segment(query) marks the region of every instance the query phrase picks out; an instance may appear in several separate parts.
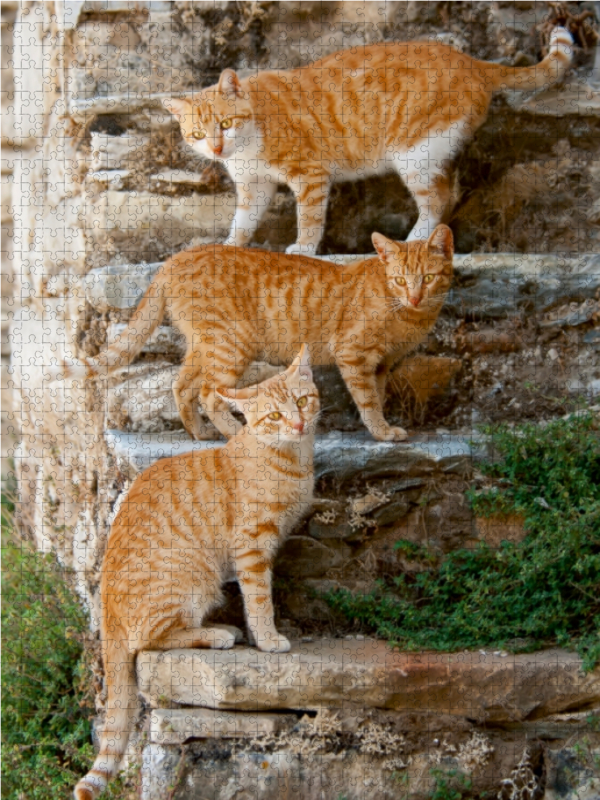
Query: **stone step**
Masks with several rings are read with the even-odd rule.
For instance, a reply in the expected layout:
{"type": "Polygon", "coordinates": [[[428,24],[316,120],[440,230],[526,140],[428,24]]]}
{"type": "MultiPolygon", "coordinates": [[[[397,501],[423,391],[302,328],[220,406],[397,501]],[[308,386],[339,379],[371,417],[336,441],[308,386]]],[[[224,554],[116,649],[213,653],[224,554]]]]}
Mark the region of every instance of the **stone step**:
{"type": "Polygon", "coordinates": [[[235,195],[231,193],[209,195],[169,196],[149,192],[123,191],[109,189],[96,195],[90,205],[90,213],[99,224],[90,235],[98,247],[123,244],[123,252],[131,253],[143,251],[152,242],[161,241],[164,252],[175,252],[188,245],[194,237],[208,237],[212,241],[227,237],[235,211],[235,195]]]}
{"type": "Polygon", "coordinates": [[[273,736],[291,728],[297,723],[297,715],[287,714],[250,713],[198,708],[193,709],[153,709],[150,716],[150,742],[168,745],[181,744],[190,739],[207,738],[225,739],[240,738],[254,738],[260,736],[273,736]]]}
{"type": "MultiPolygon", "coordinates": [[[[470,254],[455,256],[456,281],[448,296],[445,308],[455,316],[482,319],[498,319],[524,311],[541,313],[558,304],[573,301],[581,302],[595,298],[600,286],[600,255],[588,254],[575,258],[564,258],[550,254],[539,255],[507,254],[470,254]]],[[[90,271],[82,280],[87,301],[100,311],[128,309],[136,306],[161,264],[157,263],[140,263],[136,264],[112,265],[90,271]]],[[[355,254],[322,257],[341,266],[371,256],[355,254]]],[[[210,213],[214,216],[216,212],[214,208],[210,213]]]]}
{"type": "MultiPolygon", "coordinates": [[[[375,441],[367,432],[349,432],[333,431],[315,439],[315,478],[342,476],[360,472],[364,479],[387,476],[415,478],[434,473],[469,475],[472,469],[473,460],[484,456],[486,438],[478,434],[425,433],[409,437],[408,441],[399,443],[375,441]]],[[[224,441],[194,441],[184,432],[178,431],[159,433],[131,433],[115,430],[105,430],[105,440],[110,450],[117,459],[135,472],[145,469],[160,458],[175,456],[194,451],[223,446],[224,441]]]]}
{"type": "MultiPolygon", "coordinates": [[[[572,79],[567,86],[561,85],[537,93],[505,92],[509,103],[515,111],[544,116],[597,116],[600,112],[600,93],[599,88],[583,80],[572,79]]],[[[94,114],[128,114],[147,109],[163,109],[162,100],[175,97],[184,97],[186,92],[175,92],[169,93],[131,89],[127,92],[89,97],[77,96],[70,98],[69,109],[70,115],[78,121],[83,120],[94,114]]],[[[248,70],[239,70],[238,74],[243,78],[248,70]]]]}
{"type": "Polygon", "coordinates": [[[186,706],[253,711],[347,709],[383,709],[403,712],[426,711],[494,724],[538,720],[557,714],[591,709],[600,705],[600,669],[584,674],[581,659],[576,654],[556,649],[524,654],[484,651],[455,653],[403,653],[392,650],[384,641],[351,638],[342,640],[326,638],[312,642],[294,642],[289,653],[271,654],[240,646],[227,651],[192,649],[141,652],[137,659],[138,687],[143,697],[154,709],[169,700],[186,706]]]}
{"type": "MultiPolygon", "coordinates": [[[[175,328],[171,326],[158,326],[154,332],[145,343],[141,352],[143,353],[162,354],[170,356],[181,357],[185,354],[186,346],[185,337],[175,328]]],[[[107,345],[111,346],[127,327],[127,324],[117,323],[111,323],[108,328],[107,333],[107,345]]]]}

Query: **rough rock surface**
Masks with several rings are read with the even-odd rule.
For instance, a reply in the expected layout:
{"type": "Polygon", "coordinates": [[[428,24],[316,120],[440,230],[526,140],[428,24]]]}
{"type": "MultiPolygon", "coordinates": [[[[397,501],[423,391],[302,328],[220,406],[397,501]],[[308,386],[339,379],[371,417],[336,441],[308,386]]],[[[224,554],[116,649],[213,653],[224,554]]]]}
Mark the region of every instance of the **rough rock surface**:
{"type": "Polygon", "coordinates": [[[430,798],[443,777],[449,790],[465,789],[467,775],[473,791],[503,798],[539,797],[574,800],[580,797],[567,783],[571,775],[587,800],[592,800],[596,779],[591,713],[600,706],[600,673],[582,674],[580,659],[559,649],[515,656],[504,653],[410,654],[392,652],[385,643],[364,639],[294,642],[290,654],[267,654],[240,647],[230,651],[177,650],[166,653],[146,652],[138,655],[138,685],[150,707],[149,743],[143,753],[143,798],[158,800],[176,772],[175,799],[186,800],[202,791],[212,798],[251,797],[274,800],[289,791],[306,800],[343,796],[355,800],[398,797],[399,787],[410,800],[430,798]],[[547,752],[538,742],[585,735],[592,735],[583,751],[557,747],[547,752]],[[529,795],[514,794],[530,787],[529,795]]]}
{"type": "Polygon", "coordinates": [[[229,651],[201,650],[146,651],[138,655],[138,685],[141,693],[152,706],[165,699],[185,705],[258,711],[282,709],[314,710],[352,707],[412,711],[421,709],[484,722],[511,722],[543,717],[572,709],[575,704],[590,707],[600,704],[600,672],[583,674],[579,657],[566,651],[553,650],[517,655],[487,652],[450,654],[430,653],[395,653],[384,643],[368,639],[332,640],[324,639],[308,643],[296,643],[289,654],[270,654],[239,647],[229,651]]]}

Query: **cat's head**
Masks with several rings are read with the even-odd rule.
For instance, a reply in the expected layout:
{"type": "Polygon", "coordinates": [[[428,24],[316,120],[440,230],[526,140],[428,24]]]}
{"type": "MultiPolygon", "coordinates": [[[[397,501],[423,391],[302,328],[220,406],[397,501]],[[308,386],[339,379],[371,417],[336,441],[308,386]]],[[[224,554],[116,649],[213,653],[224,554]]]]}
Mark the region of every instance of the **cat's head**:
{"type": "Polygon", "coordinates": [[[177,99],[173,98],[163,100],[163,104],[179,121],[183,138],[198,154],[211,159],[226,159],[231,157],[239,150],[244,149],[255,136],[253,108],[247,95],[243,90],[237,75],[232,69],[225,69],[221,75],[219,81],[216,85],[203,89],[188,98],[177,99]]]}
{"type": "Polygon", "coordinates": [[[451,230],[445,225],[438,225],[427,240],[404,242],[396,242],[378,233],[373,233],[372,240],[380,260],[385,266],[388,294],[393,309],[407,308],[414,313],[428,314],[437,311],[443,303],[451,283],[453,271],[453,238],[451,230]]]}
{"type": "Polygon", "coordinates": [[[309,364],[308,345],[304,345],[288,369],[259,384],[239,389],[219,388],[216,393],[245,416],[248,429],[255,435],[278,443],[289,442],[298,442],[309,434],[313,433],[320,407],[318,394],[309,364]]]}

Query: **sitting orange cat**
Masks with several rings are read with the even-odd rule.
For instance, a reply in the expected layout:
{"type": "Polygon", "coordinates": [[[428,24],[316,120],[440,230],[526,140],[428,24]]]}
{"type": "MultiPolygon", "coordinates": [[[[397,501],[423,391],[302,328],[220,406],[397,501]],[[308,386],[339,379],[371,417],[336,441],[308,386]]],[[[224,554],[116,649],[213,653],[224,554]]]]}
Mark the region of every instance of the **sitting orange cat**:
{"type": "Polygon", "coordinates": [[[138,705],[135,672],[136,654],[143,649],[161,650],[196,647],[231,648],[242,632],[230,626],[205,626],[204,620],[208,613],[222,602],[221,587],[228,578],[236,578],[243,594],[249,632],[260,651],[288,652],[291,643],[275,629],[271,590],[271,569],[278,547],[312,502],[314,426],[319,410],[319,399],[308,362],[308,350],[304,346],[288,370],[258,385],[239,390],[223,389],[218,394],[244,414],[248,424],[222,448],[197,451],[158,461],[137,478],[125,496],[112,525],[103,564],[100,589],[102,616],[101,635],[107,693],[105,722],[98,755],[91,770],[75,787],[75,800],[95,800],[116,771],[125,750],[138,705]]]}
{"type": "Polygon", "coordinates": [[[474,59],[444,44],[419,42],[375,44],[335,53],[298,70],[263,71],[242,80],[231,69],[224,70],[217,85],[205,88],[183,99],[165,99],[164,104],[179,121],[184,139],[199,155],[223,161],[237,186],[237,209],[227,244],[243,245],[249,242],[279,183],[287,183],[297,199],[298,239],[286,252],[314,253],[322,236],[328,195],[332,182],[394,171],[404,180],[418,205],[419,217],[408,240],[427,238],[449,209],[451,198],[449,166],[461,147],[485,120],[494,90],[505,88],[521,90],[539,89],[561,79],[570,63],[572,39],[567,30],[558,27],[551,33],[549,53],[538,66],[513,68],[474,59]]]}
{"type": "Polygon", "coordinates": [[[215,386],[236,387],[249,363],[263,360],[275,365],[288,365],[302,343],[309,343],[313,365],[337,364],[370,433],[379,440],[403,440],[407,432],[388,426],[382,412],[388,371],[426,339],[440,312],[452,278],[453,243],[451,229],[440,224],[427,241],[395,242],[375,232],[372,237],[378,256],[342,268],[323,260],[213,244],[184,251],[167,260],[157,273],[127,327],[111,347],[84,365],[66,367],[66,374],[73,377],[97,374],[131,362],[168,310],[173,324],[187,337],[187,354],[172,389],[186,430],[201,439],[203,426],[199,411],[198,398],[213,424],[225,437],[235,434],[241,426],[215,392],[215,386]]]}

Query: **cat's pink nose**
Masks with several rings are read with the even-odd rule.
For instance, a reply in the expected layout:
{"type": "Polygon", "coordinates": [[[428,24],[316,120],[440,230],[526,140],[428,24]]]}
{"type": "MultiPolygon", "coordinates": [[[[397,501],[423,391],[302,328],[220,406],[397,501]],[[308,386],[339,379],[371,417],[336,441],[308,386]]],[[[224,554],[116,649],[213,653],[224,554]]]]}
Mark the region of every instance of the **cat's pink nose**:
{"type": "Polygon", "coordinates": [[[304,429],[304,422],[300,421],[293,424],[293,430],[298,431],[296,432],[302,433],[304,429]]]}
{"type": "Polygon", "coordinates": [[[409,301],[414,307],[417,307],[420,303],[420,299],[422,298],[416,297],[411,297],[410,296],[409,301]]]}
{"type": "Polygon", "coordinates": [[[215,154],[220,156],[223,150],[223,146],[221,145],[215,145],[213,149],[215,154]]]}

